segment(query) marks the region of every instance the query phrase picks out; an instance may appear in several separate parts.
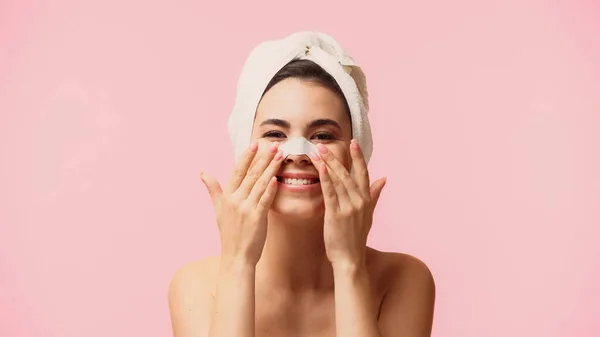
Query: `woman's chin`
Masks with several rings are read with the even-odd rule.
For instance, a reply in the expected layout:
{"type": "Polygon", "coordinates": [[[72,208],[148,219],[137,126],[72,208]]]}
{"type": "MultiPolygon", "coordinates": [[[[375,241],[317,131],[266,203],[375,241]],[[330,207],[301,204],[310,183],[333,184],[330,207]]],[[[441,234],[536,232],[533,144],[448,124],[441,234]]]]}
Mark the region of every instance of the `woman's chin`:
{"type": "Polygon", "coordinates": [[[295,219],[309,219],[323,214],[324,210],[324,206],[322,198],[301,199],[299,198],[278,198],[276,197],[272,205],[271,210],[280,216],[287,217],[292,217],[295,219]]]}

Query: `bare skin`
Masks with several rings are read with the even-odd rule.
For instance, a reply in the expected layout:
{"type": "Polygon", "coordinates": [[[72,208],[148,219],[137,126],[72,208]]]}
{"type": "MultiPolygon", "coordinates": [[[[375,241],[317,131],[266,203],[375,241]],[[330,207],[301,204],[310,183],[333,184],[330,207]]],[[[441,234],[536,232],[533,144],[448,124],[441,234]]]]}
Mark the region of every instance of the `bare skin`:
{"type": "Polygon", "coordinates": [[[266,93],[258,107],[252,138],[257,143],[253,150],[248,150],[248,165],[240,178],[223,189],[209,176],[204,175],[203,180],[215,202],[221,237],[222,255],[193,262],[181,267],[174,276],[169,289],[169,301],[174,337],[265,337],[269,336],[420,337],[430,336],[434,311],[435,289],[433,277],[425,264],[416,258],[405,254],[381,252],[366,246],[366,238],[371,227],[372,214],[385,183],[385,178],[371,183],[358,145],[351,141],[351,128],[341,100],[330,90],[316,84],[289,78],[277,84],[266,93]],[[319,145],[320,156],[290,156],[285,160],[278,158],[276,143],[295,136],[302,136],[319,145]],[[320,178],[320,187],[293,192],[272,177],[300,172],[320,178]],[[236,204],[225,210],[223,204],[228,205],[236,194],[245,189],[244,203],[236,204]],[[351,180],[347,174],[353,166],[357,171],[357,179],[351,180]],[[249,214],[237,214],[235,210],[247,207],[249,214]],[[263,172],[259,178],[250,179],[254,172],[263,172]],[[334,123],[312,123],[316,120],[328,120],[334,123]]]}

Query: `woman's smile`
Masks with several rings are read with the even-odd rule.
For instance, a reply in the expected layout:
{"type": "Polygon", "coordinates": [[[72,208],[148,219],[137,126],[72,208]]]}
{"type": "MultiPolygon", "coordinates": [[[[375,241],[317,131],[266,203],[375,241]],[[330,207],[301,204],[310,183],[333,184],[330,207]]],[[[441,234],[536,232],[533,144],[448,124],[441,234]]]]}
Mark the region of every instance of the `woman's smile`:
{"type": "Polygon", "coordinates": [[[294,191],[306,191],[316,189],[320,189],[320,182],[319,178],[317,174],[305,173],[294,173],[291,172],[287,173],[283,173],[277,176],[278,187],[285,190],[294,191]]]}

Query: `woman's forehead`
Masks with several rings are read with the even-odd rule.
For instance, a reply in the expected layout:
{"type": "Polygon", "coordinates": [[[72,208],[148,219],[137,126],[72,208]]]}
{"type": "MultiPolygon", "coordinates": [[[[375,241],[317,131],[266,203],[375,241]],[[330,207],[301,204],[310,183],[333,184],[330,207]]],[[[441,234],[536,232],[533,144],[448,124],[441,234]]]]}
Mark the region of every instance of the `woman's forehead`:
{"type": "Polygon", "coordinates": [[[340,98],[329,89],[314,83],[291,79],[283,81],[272,87],[263,97],[258,107],[255,120],[260,124],[264,119],[280,119],[288,121],[292,124],[297,121],[303,123],[317,119],[332,119],[342,123],[348,118],[346,114],[344,104],[340,98]]]}
{"type": "Polygon", "coordinates": [[[300,109],[284,109],[286,108],[272,111],[258,110],[254,123],[259,124],[266,120],[275,119],[285,121],[292,125],[300,123],[301,124],[306,124],[309,122],[320,119],[331,119],[343,125],[348,118],[346,114],[340,109],[318,109],[306,110],[304,111],[300,109]]]}

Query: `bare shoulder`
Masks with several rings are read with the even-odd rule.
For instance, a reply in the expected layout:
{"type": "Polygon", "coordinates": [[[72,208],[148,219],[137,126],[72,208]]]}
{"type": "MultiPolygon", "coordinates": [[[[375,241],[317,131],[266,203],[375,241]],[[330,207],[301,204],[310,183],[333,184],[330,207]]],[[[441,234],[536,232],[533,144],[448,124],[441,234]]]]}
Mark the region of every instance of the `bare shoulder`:
{"type": "Polygon", "coordinates": [[[409,254],[378,251],[370,248],[367,253],[371,260],[370,273],[384,294],[380,310],[379,322],[383,337],[393,335],[430,336],[433,320],[436,288],[434,278],[430,269],[422,260],[409,254]]]}
{"type": "Polygon", "coordinates": [[[193,261],[185,264],[178,269],[173,276],[169,288],[169,293],[184,291],[189,292],[210,290],[216,283],[216,276],[218,272],[220,260],[218,256],[211,256],[209,257],[193,261]]]}
{"type": "Polygon", "coordinates": [[[399,283],[424,282],[434,287],[434,281],[432,273],[428,266],[420,259],[409,254],[393,252],[384,252],[376,250],[372,248],[368,248],[367,253],[369,264],[369,268],[372,275],[386,288],[392,287],[399,283]]]}
{"type": "Polygon", "coordinates": [[[214,298],[214,292],[219,265],[219,257],[209,257],[196,261],[190,262],[182,266],[175,272],[169,285],[168,294],[168,302],[174,336],[192,336],[207,335],[214,298]]]}

